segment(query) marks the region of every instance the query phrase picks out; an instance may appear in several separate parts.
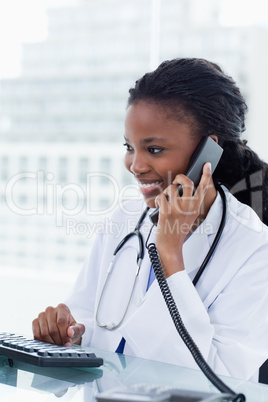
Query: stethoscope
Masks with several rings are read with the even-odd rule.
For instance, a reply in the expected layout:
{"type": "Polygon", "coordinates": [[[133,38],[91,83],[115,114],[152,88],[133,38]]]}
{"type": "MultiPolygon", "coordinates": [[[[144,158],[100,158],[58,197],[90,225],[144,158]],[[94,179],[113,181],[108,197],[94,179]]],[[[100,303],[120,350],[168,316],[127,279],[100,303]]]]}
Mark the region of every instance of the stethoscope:
{"type": "MultiPolygon", "coordinates": [[[[144,255],[144,243],[140,228],[150,208],[146,207],[139,219],[133,231],[128,234],[123,238],[115,249],[112,258],[111,262],[108,269],[100,295],[97,306],[96,310],[95,319],[98,326],[104,328],[108,330],[113,330],[119,326],[123,320],[125,316],[129,306],[132,296],[137,278],[139,274],[141,265],[144,255]],[[104,323],[99,321],[98,316],[99,310],[105,289],[108,279],[112,272],[114,265],[114,261],[117,254],[120,250],[128,241],[132,236],[137,236],[139,245],[139,250],[137,254],[137,267],[134,279],[132,285],[130,295],[129,297],[121,319],[116,323],[112,321],[108,323],[104,323]]],[[[222,202],[222,215],[220,224],[214,240],[208,252],[199,269],[192,282],[195,287],[197,283],[205,269],[215,250],[219,241],[225,225],[226,219],[226,215],[227,205],[226,196],[224,191],[220,185],[216,184],[216,188],[221,196],[222,202]]]]}

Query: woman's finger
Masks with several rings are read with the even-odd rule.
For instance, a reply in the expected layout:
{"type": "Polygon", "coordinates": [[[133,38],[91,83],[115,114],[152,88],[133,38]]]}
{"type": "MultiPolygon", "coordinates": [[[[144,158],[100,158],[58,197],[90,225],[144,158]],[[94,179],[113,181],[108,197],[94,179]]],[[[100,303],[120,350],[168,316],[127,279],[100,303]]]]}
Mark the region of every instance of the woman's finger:
{"type": "MultiPolygon", "coordinates": [[[[39,314],[37,319],[38,321],[38,332],[36,329],[35,335],[35,339],[41,340],[50,343],[55,343],[49,332],[49,328],[47,320],[47,316],[45,312],[43,312],[39,314]]],[[[37,327],[37,323],[35,326],[35,330],[37,327]]]]}
{"type": "Polygon", "coordinates": [[[211,174],[211,165],[208,161],[204,166],[203,169],[203,173],[199,184],[197,187],[195,195],[197,196],[195,197],[201,199],[202,201],[204,197],[211,182],[212,175],[211,174]]]}

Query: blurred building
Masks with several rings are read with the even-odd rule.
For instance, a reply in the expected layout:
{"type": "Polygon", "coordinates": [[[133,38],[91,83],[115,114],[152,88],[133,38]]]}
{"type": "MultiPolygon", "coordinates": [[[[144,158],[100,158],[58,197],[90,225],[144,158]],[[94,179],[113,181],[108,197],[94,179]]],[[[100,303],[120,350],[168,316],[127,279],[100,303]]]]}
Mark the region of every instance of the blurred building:
{"type": "Polygon", "coordinates": [[[125,198],[132,196],[139,196],[138,189],[129,182],[126,169],[122,169],[122,158],[124,150],[116,145],[103,148],[103,145],[66,144],[44,143],[27,143],[19,145],[2,144],[0,150],[0,192],[1,196],[0,265],[4,267],[11,265],[16,267],[35,268],[39,270],[54,271],[56,263],[59,270],[64,269],[65,275],[79,268],[87,256],[96,234],[103,230],[105,221],[118,204],[118,197],[125,198]]]}
{"type": "MultiPolygon", "coordinates": [[[[260,27],[228,28],[220,26],[221,2],[192,0],[134,0],[83,0],[74,5],[49,8],[48,13],[48,38],[42,43],[28,43],[23,46],[21,76],[11,79],[0,80],[0,181],[1,189],[0,264],[53,268],[57,262],[69,267],[85,258],[91,239],[82,233],[66,236],[66,218],[60,227],[55,222],[55,215],[44,212],[30,215],[17,213],[5,197],[11,197],[9,184],[16,175],[25,174],[16,184],[15,202],[26,211],[34,209],[36,193],[34,187],[34,177],[40,177],[54,189],[73,184],[84,188],[86,175],[91,172],[106,173],[117,179],[121,189],[127,183],[121,163],[123,156],[121,149],[123,134],[123,122],[128,91],[138,77],[157,66],[161,60],[177,57],[203,57],[219,63],[238,83],[246,97],[250,108],[247,136],[252,147],[264,155],[262,141],[265,124],[265,99],[268,83],[266,76],[268,61],[266,46],[268,39],[268,30],[260,27]],[[53,177],[50,181],[47,176],[50,172],[53,177]]],[[[95,192],[90,193],[90,201],[99,207],[110,204],[108,183],[103,178],[95,184],[95,192]]],[[[74,218],[83,222],[90,222],[92,218],[82,209],[74,218]]],[[[71,191],[66,191],[64,201],[68,205],[73,203],[71,191]]],[[[39,198],[38,205],[44,205],[39,198]]]]}
{"type": "Polygon", "coordinates": [[[75,5],[48,9],[48,36],[44,42],[25,44],[23,48],[21,76],[15,79],[5,79],[0,82],[0,141],[32,141],[36,142],[53,141],[121,141],[123,128],[122,124],[126,105],[128,90],[140,75],[158,65],[160,61],[169,58],[185,56],[204,57],[221,64],[227,73],[233,76],[243,91],[251,108],[248,123],[248,136],[258,148],[259,136],[255,142],[256,134],[262,132],[264,127],[265,105],[264,98],[268,84],[268,80],[263,79],[268,67],[268,54],[264,51],[268,38],[268,29],[255,27],[237,28],[220,27],[221,2],[209,0],[202,2],[195,0],[168,0],[164,2],[157,0],[137,0],[133,2],[122,0],[108,0],[92,1],[83,0],[75,5]]]}

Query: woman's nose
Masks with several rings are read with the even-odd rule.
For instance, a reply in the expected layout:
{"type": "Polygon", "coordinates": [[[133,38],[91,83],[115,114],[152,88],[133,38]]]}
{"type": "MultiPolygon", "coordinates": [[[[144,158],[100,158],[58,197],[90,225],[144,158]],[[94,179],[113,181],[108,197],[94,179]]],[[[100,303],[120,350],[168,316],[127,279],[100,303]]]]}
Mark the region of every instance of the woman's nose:
{"type": "Polygon", "coordinates": [[[149,171],[149,167],[148,165],[145,157],[139,154],[135,154],[137,155],[134,155],[130,165],[130,171],[135,175],[137,175],[148,172],[149,171]]]}

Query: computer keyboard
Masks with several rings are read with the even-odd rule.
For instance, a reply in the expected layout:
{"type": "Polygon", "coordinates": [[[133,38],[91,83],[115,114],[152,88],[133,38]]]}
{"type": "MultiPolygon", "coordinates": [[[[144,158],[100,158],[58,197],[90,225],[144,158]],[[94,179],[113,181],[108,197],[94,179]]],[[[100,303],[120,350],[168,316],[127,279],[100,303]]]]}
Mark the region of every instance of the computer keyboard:
{"type": "Polygon", "coordinates": [[[69,347],[60,346],[32,339],[27,338],[23,336],[0,331],[0,354],[8,358],[11,365],[13,360],[16,360],[35,365],[47,367],[100,367],[103,363],[103,359],[98,357],[93,353],[91,353],[77,346],[69,347]]]}

